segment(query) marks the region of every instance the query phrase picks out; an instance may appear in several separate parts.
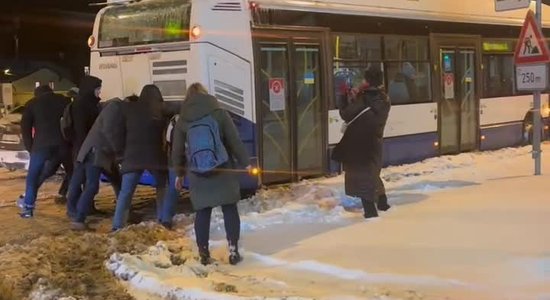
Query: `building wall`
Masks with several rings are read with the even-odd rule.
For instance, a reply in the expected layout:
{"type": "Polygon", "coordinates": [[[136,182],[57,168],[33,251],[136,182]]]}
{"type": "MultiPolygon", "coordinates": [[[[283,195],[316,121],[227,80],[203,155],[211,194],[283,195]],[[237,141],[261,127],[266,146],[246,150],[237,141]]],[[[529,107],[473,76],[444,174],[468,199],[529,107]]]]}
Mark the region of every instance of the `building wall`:
{"type": "Polygon", "coordinates": [[[13,82],[13,102],[14,106],[23,105],[33,97],[34,90],[38,81],[41,85],[52,84],[55,91],[63,93],[67,91],[76,85],[74,83],[64,78],[60,78],[60,76],[54,72],[48,69],[41,69],[29,75],[18,80],[13,82]]]}

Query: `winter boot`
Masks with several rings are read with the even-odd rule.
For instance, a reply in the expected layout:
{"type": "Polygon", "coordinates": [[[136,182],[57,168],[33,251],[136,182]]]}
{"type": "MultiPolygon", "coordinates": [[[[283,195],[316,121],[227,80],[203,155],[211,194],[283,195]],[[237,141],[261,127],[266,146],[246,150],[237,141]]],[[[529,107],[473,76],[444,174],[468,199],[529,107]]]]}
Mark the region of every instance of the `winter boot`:
{"type": "Polygon", "coordinates": [[[378,200],[377,205],[378,210],[382,211],[386,211],[390,209],[392,207],[388,204],[388,200],[386,194],[382,194],[384,195],[379,196],[378,200]]]}
{"type": "Polygon", "coordinates": [[[82,222],[73,221],[72,223],[71,221],[71,227],[70,225],[71,230],[76,231],[85,231],[89,230],[89,228],[86,223],[82,222]]]}
{"type": "Polygon", "coordinates": [[[19,215],[20,215],[21,218],[30,219],[28,218],[33,218],[33,208],[26,207],[22,209],[19,215]]]}
{"type": "Polygon", "coordinates": [[[201,249],[201,247],[199,247],[199,253],[200,263],[205,266],[206,266],[212,263],[212,259],[211,259],[209,250],[206,248],[201,249]]]}
{"type": "Polygon", "coordinates": [[[242,261],[242,257],[239,252],[238,250],[238,246],[235,242],[235,244],[230,244],[229,247],[229,262],[231,265],[235,265],[241,262],[242,261]]]}
{"type": "Polygon", "coordinates": [[[368,201],[361,198],[364,210],[364,215],[365,219],[374,218],[378,217],[378,214],[375,202],[371,201],[368,201]]]}

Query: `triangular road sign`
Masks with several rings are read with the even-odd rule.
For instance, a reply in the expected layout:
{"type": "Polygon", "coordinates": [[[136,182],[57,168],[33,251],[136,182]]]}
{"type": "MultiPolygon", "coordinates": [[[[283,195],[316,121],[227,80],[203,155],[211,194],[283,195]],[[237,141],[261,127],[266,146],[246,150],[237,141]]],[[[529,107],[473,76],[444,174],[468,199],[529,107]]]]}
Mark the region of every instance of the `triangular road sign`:
{"type": "Polygon", "coordinates": [[[533,11],[529,10],[528,12],[521,31],[520,37],[517,44],[515,52],[515,64],[526,64],[545,63],[550,61],[550,53],[544,37],[538,25],[537,25],[533,11]]]}

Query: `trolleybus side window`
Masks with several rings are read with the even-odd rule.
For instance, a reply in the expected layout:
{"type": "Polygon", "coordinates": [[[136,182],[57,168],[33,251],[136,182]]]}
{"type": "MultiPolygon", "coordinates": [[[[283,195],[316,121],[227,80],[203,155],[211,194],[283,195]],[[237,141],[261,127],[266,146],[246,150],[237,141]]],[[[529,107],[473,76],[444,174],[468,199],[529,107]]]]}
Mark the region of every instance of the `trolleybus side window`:
{"type": "Polygon", "coordinates": [[[431,83],[429,53],[429,45],[428,38],[420,37],[384,36],[384,65],[386,69],[387,83],[387,90],[393,105],[431,102],[432,98],[431,91],[431,83]]]}
{"type": "Polygon", "coordinates": [[[332,109],[340,107],[340,102],[344,100],[347,94],[351,88],[360,86],[362,82],[364,70],[372,66],[382,69],[382,48],[380,36],[370,35],[337,34],[333,36],[334,54],[334,58],[333,65],[334,69],[333,74],[334,78],[335,98],[336,103],[332,105],[332,109]]]}
{"type": "Polygon", "coordinates": [[[186,41],[189,39],[189,33],[191,4],[191,0],[162,0],[151,2],[139,2],[126,5],[113,6],[105,11],[100,22],[99,33],[99,47],[102,48],[139,45],[158,43],[186,41]]]}
{"type": "Polygon", "coordinates": [[[519,93],[515,91],[514,70],[514,59],[513,55],[516,43],[515,40],[509,39],[497,39],[495,40],[484,40],[482,44],[483,52],[483,74],[484,78],[483,83],[483,98],[507,97],[519,93]]]}

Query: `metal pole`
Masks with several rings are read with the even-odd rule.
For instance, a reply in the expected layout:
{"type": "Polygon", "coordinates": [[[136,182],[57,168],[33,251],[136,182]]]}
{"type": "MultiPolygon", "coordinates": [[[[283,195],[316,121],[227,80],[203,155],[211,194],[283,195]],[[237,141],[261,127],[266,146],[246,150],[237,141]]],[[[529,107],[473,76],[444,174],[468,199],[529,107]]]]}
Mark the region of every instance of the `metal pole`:
{"type": "MultiPolygon", "coordinates": [[[[540,117],[541,97],[541,92],[537,90],[534,94],[533,120],[533,135],[532,154],[535,161],[535,175],[541,175],[541,121],[540,117]]],[[[542,28],[542,5],[541,0],[536,0],[536,18],[539,28],[542,28]]]]}

